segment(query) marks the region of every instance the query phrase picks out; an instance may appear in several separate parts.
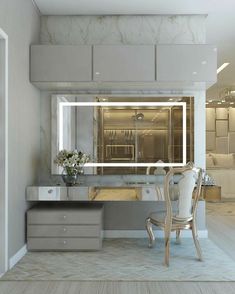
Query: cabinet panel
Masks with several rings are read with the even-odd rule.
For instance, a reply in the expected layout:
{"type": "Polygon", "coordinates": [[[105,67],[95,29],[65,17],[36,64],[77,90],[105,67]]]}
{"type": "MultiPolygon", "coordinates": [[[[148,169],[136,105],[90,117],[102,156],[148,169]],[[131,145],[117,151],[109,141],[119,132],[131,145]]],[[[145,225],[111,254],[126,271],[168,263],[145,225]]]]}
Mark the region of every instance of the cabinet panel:
{"type": "Polygon", "coordinates": [[[127,82],[136,81],[155,81],[155,52],[154,45],[140,45],[136,46],[132,45],[98,45],[93,47],[93,81],[123,81],[127,82]]]}
{"type": "Polygon", "coordinates": [[[102,241],[100,238],[28,238],[27,246],[28,250],[43,251],[56,250],[67,251],[75,250],[73,251],[80,250],[97,250],[101,249],[102,241]]]}
{"type": "Polygon", "coordinates": [[[157,49],[156,59],[157,77],[157,81],[170,81],[199,82],[215,82],[217,79],[217,51],[215,47],[211,45],[158,45],[156,51],[157,49]]]}
{"type": "Polygon", "coordinates": [[[100,236],[101,229],[99,224],[97,225],[28,225],[27,230],[27,236],[30,237],[95,237],[99,238],[100,236]]]}
{"type": "Polygon", "coordinates": [[[80,209],[82,210],[74,209],[75,210],[70,209],[50,210],[51,209],[46,210],[40,209],[32,209],[28,211],[27,216],[28,220],[28,224],[62,224],[66,225],[79,224],[97,224],[101,223],[102,215],[102,210],[98,209],[80,209]]]}
{"type": "Polygon", "coordinates": [[[72,82],[87,81],[91,81],[92,75],[91,71],[92,67],[92,51],[91,46],[84,45],[76,46],[50,45],[31,45],[31,82],[72,82]]]}

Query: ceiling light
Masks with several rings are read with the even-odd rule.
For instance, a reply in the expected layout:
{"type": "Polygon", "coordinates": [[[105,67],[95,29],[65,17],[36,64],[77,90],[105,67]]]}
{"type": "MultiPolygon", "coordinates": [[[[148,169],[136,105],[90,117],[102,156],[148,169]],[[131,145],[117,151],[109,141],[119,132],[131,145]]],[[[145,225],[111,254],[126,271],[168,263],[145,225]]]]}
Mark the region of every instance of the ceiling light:
{"type": "Polygon", "coordinates": [[[171,98],[167,101],[173,101],[173,98],[171,98]]]}
{"type": "Polygon", "coordinates": [[[219,102],[216,104],[220,104],[219,105],[223,103],[219,102]]]}
{"type": "Polygon", "coordinates": [[[205,60],[201,62],[202,65],[206,65],[207,63],[207,61],[205,60]]]}
{"type": "Polygon", "coordinates": [[[234,103],[235,102],[230,102],[230,105],[233,105],[234,103]]]}
{"type": "Polygon", "coordinates": [[[210,99],[209,102],[211,103],[213,100],[210,99]]]}
{"type": "Polygon", "coordinates": [[[198,73],[195,71],[191,74],[196,75],[198,73]]]}
{"type": "Polygon", "coordinates": [[[225,102],[226,102],[224,99],[220,101],[224,103],[225,102]]]}
{"type": "Polygon", "coordinates": [[[223,63],[217,70],[217,74],[218,74],[225,68],[230,64],[228,63],[223,63]]]}
{"type": "Polygon", "coordinates": [[[209,104],[207,101],[206,104],[209,104]]]}

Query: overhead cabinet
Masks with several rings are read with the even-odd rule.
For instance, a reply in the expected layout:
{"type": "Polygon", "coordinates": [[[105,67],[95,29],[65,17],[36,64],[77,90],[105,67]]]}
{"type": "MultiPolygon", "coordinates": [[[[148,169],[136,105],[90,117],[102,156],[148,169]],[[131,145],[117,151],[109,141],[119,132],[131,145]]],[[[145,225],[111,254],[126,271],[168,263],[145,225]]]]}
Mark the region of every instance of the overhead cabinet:
{"type": "Polygon", "coordinates": [[[210,85],[216,82],[217,76],[216,72],[217,66],[217,52],[215,47],[211,45],[204,44],[200,45],[89,45],[76,45],[72,46],[54,45],[31,45],[31,81],[40,88],[45,89],[70,89],[91,88],[97,87],[98,83],[103,87],[111,85],[115,87],[129,83],[133,89],[137,85],[150,89],[164,88],[172,89],[176,87],[184,88],[188,85],[203,87],[210,85]]]}
{"type": "Polygon", "coordinates": [[[31,82],[75,82],[92,81],[92,47],[87,45],[75,46],[51,45],[32,45],[31,48],[31,82]]]}
{"type": "Polygon", "coordinates": [[[157,81],[162,82],[170,82],[168,81],[177,82],[215,82],[217,78],[217,72],[216,74],[217,64],[217,50],[215,46],[202,44],[203,45],[158,45],[156,48],[156,59],[157,81]]]}
{"type": "Polygon", "coordinates": [[[93,81],[129,82],[135,82],[155,81],[155,45],[100,45],[93,47],[93,81]]]}

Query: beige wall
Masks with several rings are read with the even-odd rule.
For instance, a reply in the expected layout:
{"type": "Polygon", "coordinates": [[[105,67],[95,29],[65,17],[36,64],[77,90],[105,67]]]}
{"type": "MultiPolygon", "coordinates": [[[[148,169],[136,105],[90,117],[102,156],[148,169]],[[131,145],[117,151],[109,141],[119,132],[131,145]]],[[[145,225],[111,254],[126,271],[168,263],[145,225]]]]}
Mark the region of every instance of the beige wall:
{"type": "Polygon", "coordinates": [[[12,257],[25,243],[25,213],[27,206],[25,199],[25,187],[35,181],[37,177],[37,163],[39,158],[40,148],[40,142],[39,138],[40,130],[40,93],[29,81],[29,45],[32,43],[38,43],[39,30],[40,24],[40,18],[35,8],[30,0],[0,0],[0,27],[8,35],[9,41],[9,231],[9,257],[12,257]]]}

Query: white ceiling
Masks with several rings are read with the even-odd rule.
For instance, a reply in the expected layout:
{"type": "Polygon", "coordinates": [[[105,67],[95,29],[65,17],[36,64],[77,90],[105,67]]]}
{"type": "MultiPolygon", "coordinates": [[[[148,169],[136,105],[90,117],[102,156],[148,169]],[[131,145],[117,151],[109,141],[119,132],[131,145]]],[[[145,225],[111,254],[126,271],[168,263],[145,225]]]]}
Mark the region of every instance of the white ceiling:
{"type": "Polygon", "coordinates": [[[217,0],[34,0],[43,15],[89,15],[94,14],[98,15],[111,14],[206,14],[215,11],[226,11],[228,12],[235,8],[235,4],[233,0],[223,0],[225,1],[217,0]],[[226,1],[230,8],[226,7],[226,1]]]}
{"type": "Polygon", "coordinates": [[[235,0],[151,0],[32,0],[38,7],[42,15],[102,15],[125,14],[208,14],[206,23],[207,31],[207,43],[218,45],[218,67],[225,62],[230,62],[230,64],[224,71],[219,74],[217,87],[221,87],[235,85],[235,8],[235,0]]]}

